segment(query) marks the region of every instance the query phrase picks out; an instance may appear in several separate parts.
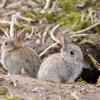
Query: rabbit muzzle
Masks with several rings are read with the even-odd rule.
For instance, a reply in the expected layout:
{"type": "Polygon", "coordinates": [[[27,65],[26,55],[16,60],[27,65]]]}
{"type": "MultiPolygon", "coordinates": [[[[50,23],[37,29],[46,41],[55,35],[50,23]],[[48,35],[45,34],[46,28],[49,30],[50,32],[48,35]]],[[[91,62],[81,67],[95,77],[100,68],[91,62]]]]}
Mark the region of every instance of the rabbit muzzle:
{"type": "Polygon", "coordinates": [[[77,58],[76,61],[77,63],[78,61],[78,63],[83,61],[83,58],[79,57],[81,58],[77,58]]]}

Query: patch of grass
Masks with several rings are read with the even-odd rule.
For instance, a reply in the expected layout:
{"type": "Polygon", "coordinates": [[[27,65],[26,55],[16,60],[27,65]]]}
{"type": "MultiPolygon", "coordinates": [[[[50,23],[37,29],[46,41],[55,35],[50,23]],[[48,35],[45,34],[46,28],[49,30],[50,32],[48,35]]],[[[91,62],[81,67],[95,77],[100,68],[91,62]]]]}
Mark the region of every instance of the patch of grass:
{"type": "Polygon", "coordinates": [[[46,14],[46,19],[47,19],[49,24],[54,24],[52,23],[56,22],[55,15],[53,14],[46,14]]]}
{"type": "Polygon", "coordinates": [[[99,35],[100,33],[100,25],[97,26],[93,28],[94,33],[98,32],[99,35]]]}
{"type": "Polygon", "coordinates": [[[10,95],[11,96],[6,96],[5,99],[8,100],[22,100],[20,98],[16,96],[10,95]]]}
{"type": "Polygon", "coordinates": [[[43,85],[47,85],[53,87],[51,88],[56,87],[60,87],[62,85],[60,84],[59,84],[53,82],[43,81],[36,80],[36,83],[43,86],[43,85]]]}
{"type": "Polygon", "coordinates": [[[81,14],[77,12],[72,12],[68,14],[64,17],[61,17],[63,18],[58,21],[58,22],[63,25],[64,23],[66,27],[69,28],[73,28],[73,26],[76,22],[76,21],[81,19],[81,14]]]}
{"type": "Polygon", "coordinates": [[[30,14],[34,12],[30,10],[31,11],[27,11],[21,10],[20,11],[23,17],[29,18],[33,18],[34,17],[30,14]]]}
{"type": "Polygon", "coordinates": [[[1,87],[0,90],[0,95],[5,95],[5,93],[1,87]]]}
{"type": "Polygon", "coordinates": [[[27,27],[27,32],[30,33],[31,33],[32,29],[31,27],[27,27]]]}
{"type": "Polygon", "coordinates": [[[75,6],[79,0],[60,0],[60,3],[62,7],[62,10],[66,12],[69,12],[73,10],[75,11],[76,10],[76,6],[75,6]]]}
{"type": "MultiPolygon", "coordinates": [[[[38,20],[45,19],[46,19],[48,24],[51,24],[58,23],[62,25],[65,25],[67,29],[68,28],[69,28],[73,30],[74,31],[80,30],[85,28],[91,25],[91,21],[90,17],[88,20],[87,17],[88,13],[89,15],[89,8],[93,8],[96,4],[98,1],[96,1],[96,3],[93,1],[87,0],[59,0],[59,4],[61,7],[61,12],[57,13],[58,14],[53,13],[49,14],[50,13],[40,14],[42,13],[36,14],[36,15],[38,19],[38,20]],[[85,16],[83,21],[81,21],[82,15],[82,11],[84,11],[84,16],[85,16]],[[77,6],[82,6],[80,7],[77,6]],[[74,26],[75,24],[75,28],[74,26]]],[[[97,28],[96,30],[98,30],[97,28]]]]}
{"type": "Polygon", "coordinates": [[[74,12],[78,11],[82,11],[80,10],[85,9],[88,7],[89,8],[90,7],[94,7],[97,3],[98,5],[99,0],[93,1],[94,0],[89,1],[91,0],[60,0],[60,5],[62,6],[62,10],[67,12],[76,11],[74,12]],[[88,6],[87,7],[87,5],[88,5],[88,6]]]}
{"type": "Polygon", "coordinates": [[[56,18],[54,14],[47,14],[49,13],[42,14],[41,13],[37,14],[37,16],[38,20],[42,19],[46,19],[47,21],[47,23],[52,24],[56,22],[56,18]]]}
{"type": "Polygon", "coordinates": [[[81,77],[79,77],[78,82],[80,82],[86,84],[88,82],[84,81],[81,77]]]}
{"type": "Polygon", "coordinates": [[[14,26],[17,31],[21,29],[23,28],[17,25],[14,25],[14,26]]]}
{"type": "Polygon", "coordinates": [[[37,18],[40,19],[44,18],[45,15],[40,13],[38,15],[37,13],[37,18]]]}

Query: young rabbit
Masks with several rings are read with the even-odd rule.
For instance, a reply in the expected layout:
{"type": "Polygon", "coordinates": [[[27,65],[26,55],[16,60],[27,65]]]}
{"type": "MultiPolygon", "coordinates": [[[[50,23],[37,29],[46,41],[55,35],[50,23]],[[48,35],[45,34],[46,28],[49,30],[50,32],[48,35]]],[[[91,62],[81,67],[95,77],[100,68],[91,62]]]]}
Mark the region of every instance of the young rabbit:
{"type": "Polygon", "coordinates": [[[28,76],[36,78],[38,70],[39,70],[40,63],[41,63],[40,59],[38,55],[35,51],[28,47],[23,46],[22,41],[24,39],[25,35],[25,31],[20,32],[17,36],[16,32],[13,37],[14,38],[9,38],[5,39],[5,40],[2,45],[1,48],[2,51],[1,62],[3,66],[8,72],[8,73],[15,74],[21,74],[21,70],[23,69],[27,72],[28,76]]]}
{"type": "Polygon", "coordinates": [[[74,82],[76,79],[80,74],[82,70],[82,67],[83,55],[81,50],[80,47],[77,46],[73,44],[71,44],[70,38],[67,33],[66,36],[65,36],[61,34],[59,35],[61,46],[62,46],[61,53],[54,54],[49,57],[41,64],[38,74],[38,79],[40,80],[49,81],[57,83],[68,82],[74,82]]]}

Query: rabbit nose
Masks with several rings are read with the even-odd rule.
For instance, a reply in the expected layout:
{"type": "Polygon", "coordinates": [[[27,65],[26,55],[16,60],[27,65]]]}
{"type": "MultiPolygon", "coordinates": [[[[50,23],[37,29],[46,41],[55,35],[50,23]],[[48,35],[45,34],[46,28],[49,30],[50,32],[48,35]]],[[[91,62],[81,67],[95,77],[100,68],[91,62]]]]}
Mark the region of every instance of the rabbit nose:
{"type": "Polygon", "coordinates": [[[84,60],[81,58],[77,58],[76,62],[77,61],[78,62],[82,62],[84,60]]]}

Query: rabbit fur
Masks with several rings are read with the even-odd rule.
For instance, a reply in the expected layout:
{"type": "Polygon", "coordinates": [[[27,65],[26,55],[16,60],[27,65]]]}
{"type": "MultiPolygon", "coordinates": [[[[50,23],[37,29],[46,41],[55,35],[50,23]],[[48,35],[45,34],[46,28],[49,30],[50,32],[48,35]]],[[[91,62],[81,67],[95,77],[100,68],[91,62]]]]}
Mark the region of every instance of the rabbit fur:
{"type": "Polygon", "coordinates": [[[23,46],[22,41],[23,40],[25,36],[25,32],[23,31],[24,32],[20,32],[18,36],[16,33],[15,33],[13,37],[14,38],[7,38],[3,43],[1,49],[2,51],[1,62],[3,66],[8,72],[9,73],[13,74],[17,74],[17,75],[21,74],[21,69],[24,68],[24,69],[30,77],[32,77],[36,78],[37,74],[38,71],[41,63],[41,61],[37,53],[32,49],[28,47],[23,46]]]}
{"type": "Polygon", "coordinates": [[[57,83],[68,82],[74,82],[76,79],[80,74],[82,70],[82,66],[83,56],[81,49],[76,45],[72,44],[71,41],[70,37],[67,35],[65,36],[62,34],[59,35],[60,39],[60,42],[62,46],[61,52],[59,53],[54,54],[49,57],[41,64],[38,74],[38,79],[41,80],[45,81],[49,81],[57,83]]]}

